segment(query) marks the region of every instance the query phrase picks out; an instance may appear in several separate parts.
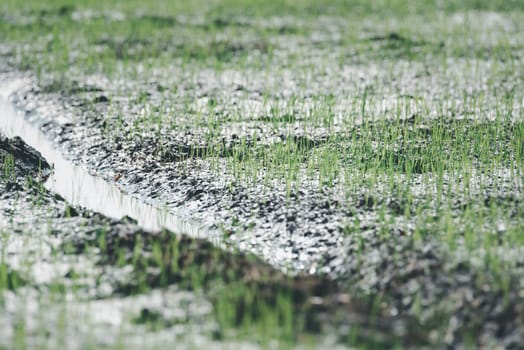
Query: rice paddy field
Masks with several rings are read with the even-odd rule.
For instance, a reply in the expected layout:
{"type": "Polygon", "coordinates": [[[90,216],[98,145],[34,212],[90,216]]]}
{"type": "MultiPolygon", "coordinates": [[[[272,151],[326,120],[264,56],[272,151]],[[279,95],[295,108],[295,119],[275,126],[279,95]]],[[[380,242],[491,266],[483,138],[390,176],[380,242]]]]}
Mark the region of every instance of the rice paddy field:
{"type": "Polygon", "coordinates": [[[144,1],[0,0],[0,349],[325,349],[524,349],[524,0],[398,0],[264,1],[242,0],[144,1]]]}

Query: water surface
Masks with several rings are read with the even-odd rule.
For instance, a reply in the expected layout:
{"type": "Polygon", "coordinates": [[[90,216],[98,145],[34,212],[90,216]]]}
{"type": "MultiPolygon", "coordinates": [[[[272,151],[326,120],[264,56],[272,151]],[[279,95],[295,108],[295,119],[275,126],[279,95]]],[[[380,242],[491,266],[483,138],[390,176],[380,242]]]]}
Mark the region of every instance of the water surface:
{"type": "Polygon", "coordinates": [[[198,237],[202,236],[215,241],[219,239],[219,232],[212,232],[187,216],[178,215],[164,208],[148,204],[121,191],[116,185],[96,176],[91,175],[87,170],[80,166],[75,165],[64,157],[38,128],[27,121],[24,117],[23,112],[17,110],[7,97],[24,81],[14,81],[0,87],[0,130],[5,136],[12,137],[19,136],[29,145],[40,152],[45,159],[53,166],[54,170],[44,185],[48,190],[59,194],[67,200],[72,205],[85,207],[109,217],[120,219],[125,216],[135,219],[142,228],[154,231],[165,228],[178,233],[183,233],[198,237]]]}

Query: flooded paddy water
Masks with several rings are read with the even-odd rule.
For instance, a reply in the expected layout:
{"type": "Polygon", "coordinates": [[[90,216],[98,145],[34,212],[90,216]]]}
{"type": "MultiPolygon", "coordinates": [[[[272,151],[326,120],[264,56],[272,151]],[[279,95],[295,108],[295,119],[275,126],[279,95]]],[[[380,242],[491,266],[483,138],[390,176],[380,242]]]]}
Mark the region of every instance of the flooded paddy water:
{"type": "Polygon", "coordinates": [[[27,122],[22,111],[17,111],[14,105],[8,100],[8,96],[13,92],[13,86],[23,84],[23,81],[14,81],[0,86],[0,130],[5,137],[20,137],[26,143],[38,151],[52,166],[52,170],[44,184],[47,189],[63,197],[70,205],[81,206],[100,213],[109,217],[119,219],[127,216],[133,220],[145,230],[157,231],[164,228],[172,231],[186,234],[196,237],[204,237],[212,241],[221,237],[218,233],[207,230],[203,235],[197,222],[191,222],[191,218],[184,219],[181,215],[176,215],[167,209],[147,204],[124,193],[114,185],[99,177],[91,175],[88,171],[80,166],[74,165],[63,156],[37,127],[27,122]]]}
{"type": "Polygon", "coordinates": [[[211,3],[160,1],[146,5],[133,0],[108,4],[98,0],[87,0],[72,4],[6,0],[0,8],[0,86],[6,86],[0,117],[2,175],[0,179],[0,323],[7,324],[1,346],[38,344],[45,348],[69,348],[79,339],[79,348],[156,345],[164,349],[175,342],[185,347],[302,348],[520,348],[524,340],[524,88],[524,7],[517,1],[337,1],[322,3],[306,0],[277,5],[273,1],[223,0],[211,3]],[[92,326],[66,321],[73,317],[94,320],[92,326]]]}

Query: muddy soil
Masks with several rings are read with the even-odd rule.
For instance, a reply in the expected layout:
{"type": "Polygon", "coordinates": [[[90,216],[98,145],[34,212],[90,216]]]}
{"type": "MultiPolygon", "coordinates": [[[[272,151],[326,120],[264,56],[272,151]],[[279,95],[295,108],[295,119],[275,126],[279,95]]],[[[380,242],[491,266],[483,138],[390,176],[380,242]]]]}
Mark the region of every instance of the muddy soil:
{"type": "Polygon", "coordinates": [[[16,325],[22,321],[29,336],[27,341],[35,346],[55,342],[74,348],[82,348],[88,345],[115,345],[115,333],[122,336],[117,340],[127,347],[164,346],[178,340],[191,347],[196,338],[226,348],[243,346],[241,342],[229,343],[227,335],[247,322],[256,323],[265,310],[275,310],[278,319],[291,317],[292,324],[302,324],[292,333],[298,337],[302,334],[333,334],[337,342],[346,341],[357,328],[359,335],[351,341],[374,344],[424,344],[423,331],[414,319],[390,316],[384,308],[372,301],[352,298],[340,284],[328,278],[302,275],[290,277],[252,255],[225,251],[204,240],[167,232],[145,232],[129,218],[110,219],[84,208],[68,205],[61,197],[46,190],[42,185],[52,166],[19,138],[0,137],[0,152],[4,173],[0,178],[1,200],[2,263],[8,282],[1,294],[2,306],[2,344],[7,347],[16,335],[16,325]],[[232,320],[222,323],[217,321],[221,316],[219,306],[231,307],[232,320]],[[291,310],[279,310],[282,300],[289,302],[291,310]],[[86,322],[67,324],[76,317],[88,318],[86,322]],[[68,305],[65,312],[61,308],[60,300],[68,305]],[[60,324],[60,317],[68,320],[66,325],[60,324]],[[183,332],[190,332],[191,336],[184,338],[183,332]],[[155,331],[148,330],[152,322],[155,331]]]}
{"type": "MultiPolygon", "coordinates": [[[[322,298],[295,304],[299,314],[330,315],[335,304],[329,299],[346,300],[348,295],[372,299],[386,319],[400,320],[396,331],[354,316],[379,333],[394,335],[407,345],[414,337],[408,330],[413,330],[432,347],[520,348],[524,342],[524,253],[519,245],[492,250],[504,266],[494,266],[483,247],[468,247],[458,219],[463,211],[483,212],[495,204],[503,209],[513,221],[478,229],[477,234],[506,236],[505,224],[523,225],[524,195],[522,180],[512,177],[516,169],[494,169],[490,174],[475,174],[471,180],[472,193],[469,199],[457,190],[448,199],[459,238],[452,250],[441,231],[416,235],[416,215],[403,215],[414,212],[418,200],[434,196],[431,174],[423,167],[415,167],[413,209],[402,202],[402,196],[375,188],[357,188],[348,199],[335,189],[307,181],[290,190],[278,178],[272,184],[247,183],[228,170],[227,162],[242,142],[270,147],[285,141],[306,152],[314,152],[328,137],[341,131],[343,115],[353,107],[344,103],[349,98],[371,100],[358,111],[381,119],[403,107],[413,116],[423,115],[427,124],[443,113],[466,124],[473,119],[492,120],[496,113],[512,115],[515,120],[522,120],[524,77],[521,70],[508,68],[505,59],[522,66],[522,26],[506,13],[482,12],[448,14],[429,25],[424,17],[409,19],[417,34],[405,29],[402,23],[364,22],[360,39],[349,46],[342,38],[354,30],[347,19],[323,15],[313,24],[282,18],[269,19],[264,25],[278,34],[267,39],[249,35],[195,43],[190,40],[152,47],[148,38],[107,38],[91,43],[89,47],[135,63],[116,80],[73,66],[60,76],[41,71],[39,76],[22,72],[16,45],[0,46],[0,81],[26,80],[10,97],[30,123],[37,125],[68,158],[146,202],[188,212],[205,226],[222,232],[227,246],[258,256],[254,275],[269,275],[269,282],[257,280],[246,284],[266,299],[267,286],[293,294],[297,288],[322,298]],[[230,68],[215,69],[195,64],[180,69],[175,63],[158,69],[141,65],[148,57],[170,52],[178,63],[177,49],[199,63],[207,53],[230,68]],[[304,116],[326,97],[334,101],[331,126],[304,124],[304,116]],[[150,122],[158,111],[173,116],[172,126],[150,122]],[[451,32],[465,29],[479,34],[463,46],[463,36],[451,32]],[[270,68],[235,65],[240,57],[270,68]],[[213,166],[207,157],[210,151],[219,149],[219,158],[213,166]],[[497,94],[512,96],[504,106],[498,105],[497,94]],[[318,283],[335,287],[317,290],[318,283]],[[205,116],[201,124],[195,123],[195,116],[205,116]],[[326,305],[324,313],[318,312],[317,304],[326,305]],[[497,45],[509,38],[504,49],[497,45]],[[279,270],[298,277],[287,278],[279,270]],[[354,226],[359,235],[348,233],[354,226]]],[[[147,233],[131,223],[107,219],[78,208],[71,208],[56,198],[45,208],[58,218],[64,217],[56,230],[72,256],[86,257],[86,244],[109,253],[97,253],[95,265],[110,269],[128,261],[133,244],[150,251],[173,243],[173,236],[162,233],[147,233]],[[67,227],[65,222],[85,221],[81,234],[67,227]],[[100,225],[110,227],[99,245],[100,225]],[[129,254],[114,257],[119,247],[129,254]]],[[[188,275],[161,261],[173,261],[172,253],[160,250],[156,261],[132,262],[133,270],[112,272],[105,295],[142,293],[143,286],[179,285],[188,275]],[[144,272],[143,265],[156,267],[144,272]],[[136,274],[144,281],[136,285],[136,274]],[[118,276],[133,276],[129,281],[118,276]]],[[[100,17],[108,21],[150,20],[160,26],[218,26],[241,26],[245,31],[258,29],[248,20],[235,22],[223,17],[209,23],[185,18],[147,16],[136,18],[117,13],[60,9],[50,17],[35,13],[6,18],[17,26],[52,20],[57,16],[67,16],[78,22],[100,17]]],[[[195,245],[176,266],[187,266],[184,259],[211,270],[206,285],[231,270],[235,281],[251,281],[250,258],[221,251],[202,241],[178,237],[175,244],[195,245]],[[240,268],[210,262],[215,254],[230,264],[238,260],[240,268]]],[[[8,205],[25,211],[34,200],[17,201],[7,194],[8,205]]],[[[392,149],[390,155],[403,177],[402,149],[392,149]]],[[[363,310],[359,304],[343,303],[351,310],[363,310]]],[[[144,311],[143,319],[156,318],[156,312],[144,311]]],[[[444,184],[453,182],[453,173],[443,175],[444,184]]],[[[423,216],[429,217],[436,208],[432,203],[423,216]]],[[[25,186],[5,183],[4,189],[25,186]]],[[[34,178],[45,177],[46,167],[34,178]]],[[[15,222],[25,215],[10,215],[15,222]]],[[[407,115],[406,126],[413,122],[407,115]]]]}
{"type": "MultiPolygon", "coordinates": [[[[163,203],[174,209],[181,208],[188,210],[205,225],[222,230],[227,244],[243,251],[250,251],[287,273],[307,272],[312,274],[327,275],[345,285],[350,293],[378,297],[389,315],[414,318],[428,330],[426,341],[456,346],[471,338],[479,346],[515,346],[524,340],[522,277],[523,256],[518,250],[500,253],[513,257],[512,268],[505,272],[507,279],[503,284],[499,279],[500,271],[478,263],[460,250],[450,251],[446,244],[430,235],[418,239],[409,228],[414,226],[400,217],[391,226],[387,236],[379,228],[379,205],[385,201],[393,216],[404,210],[391,194],[362,190],[351,198],[341,198],[331,190],[305,184],[297,191],[286,192],[285,188],[277,186],[268,191],[264,186],[246,186],[224,171],[219,177],[200,156],[195,141],[176,140],[162,146],[168,153],[157,151],[158,145],[153,137],[127,138],[114,137],[104,132],[108,119],[99,117],[109,113],[109,101],[116,98],[114,88],[100,80],[92,84],[75,82],[77,93],[45,90],[45,81],[38,85],[26,75],[26,84],[10,98],[27,113],[28,122],[37,124],[72,161],[84,164],[90,171],[116,183],[123,190],[151,203],[163,203]],[[349,219],[358,223],[364,234],[357,237],[343,234],[349,219]]],[[[509,181],[504,187],[487,188],[487,198],[504,202],[518,217],[523,211],[522,184],[509,181]]],[[[21,74],[5,66],[2,75],[6,79],[21,78],[21,74]]],[[[147,90],[152,101],[160,92],[138,83],[136,90],[147,90]]],[[[306,136],[304,144],[312,148],[320,137],[306,136]]],[[[468,206],[468,202],[458,196],[452,199],[458,208],[468,206]]],[[[236,136],[230,134],[225,142],[234,142],[236,136]]],[[[133,118],[136,112],[123,108],[133,118]]],[[[422,187],[420,197],[428,195],[422,187]]]]}

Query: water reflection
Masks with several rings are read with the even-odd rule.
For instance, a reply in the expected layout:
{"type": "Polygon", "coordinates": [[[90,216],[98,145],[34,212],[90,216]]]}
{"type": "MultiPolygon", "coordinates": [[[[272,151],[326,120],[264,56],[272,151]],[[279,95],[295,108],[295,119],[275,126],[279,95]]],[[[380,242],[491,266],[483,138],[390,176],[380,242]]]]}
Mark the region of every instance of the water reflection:
{"type": "Polygon", "coordinates": [[[110,183],[99,177],[91,175],[83,168],[75,165],[66,159],[61,154],[38,128],[26,121],[22,113],[18,112],[6,97],[13,91],[20,82],[13,82],[8,86],[0,87],[0,131],[9,137],[19,136],[28,144],[39,151],[46,160],[54,166],[54,171],[45,184],[46,188],[61,195],[72,205],[82,206],[110,217],[117,218],[128,216],[136,220],[140,226],[147,230],[155,231],[165,228],[175,232],[188,234],[192,236],[208,238],[216,242],[220,236],[218,232],[213,232],[194,221],[187,215],[178,215],[166,209],[147,204],[119,190],[114,184],[110,183]]]}

